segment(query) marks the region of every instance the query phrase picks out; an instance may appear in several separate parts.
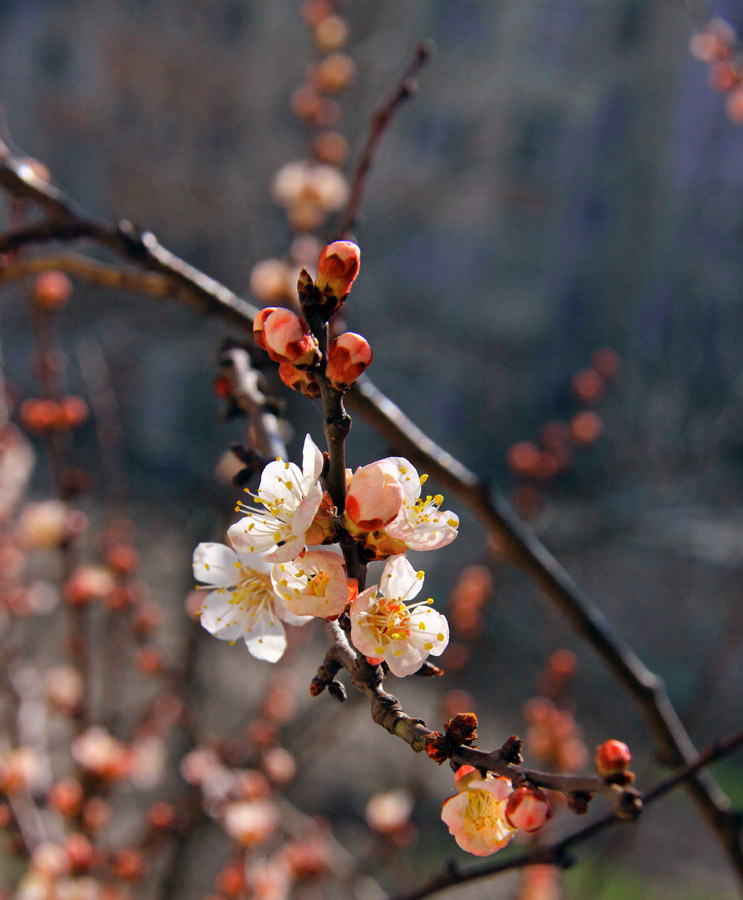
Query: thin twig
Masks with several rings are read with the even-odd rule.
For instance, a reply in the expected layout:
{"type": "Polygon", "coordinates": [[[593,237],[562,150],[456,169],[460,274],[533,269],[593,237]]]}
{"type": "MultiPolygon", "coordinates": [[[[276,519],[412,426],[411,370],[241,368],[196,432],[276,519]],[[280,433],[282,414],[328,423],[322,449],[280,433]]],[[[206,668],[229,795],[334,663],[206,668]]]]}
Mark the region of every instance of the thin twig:
{"type": "Polygon", "coordinates": [[[371,130],[358,162],[346,210],[339,228],[340,238],[346,238],[354,231],[365,188],[367,176],[372,165],[380,142],[395,113],[405,100],[412,96],[417,90],[416,76],[422,67],[432,57],[433,45],[429,42],[423,42],[416,47],[414,58],[390,98],[372,117],[371,130]]]}
{"type": "MultiPolygon", "coordinates": [[[[503,498],[488,489],[474,474],[425,435],[367,379],[363,379],[345,396],[350,407],[359,411],[388,441],[420,467],[424,467],[476,512],[481,519],[501,537],[513,557],[530,577],[541,585],[581,635],[595,649],[641,708],[668,765],[676,765],[696,759],[695,749],[660,681],[641,661],[544,546],[515,515],[503,498]]],[[[126,220],[116,225],[91,219],[88,227],[76,229],[117,252],[126,259],[172,277],[180,289],[172,298],[193,304],[204,313],[214,314],[249,334],[256,308],[166,250],[151,233],[138,233],[126,220]]],[[[12,196],[33,199],[52,216],[51,224],[58,223],[58,231],[46,239],[65,240],[65,226],[82,223],[82,213],[60,191],[34,176],[29,167],[14,159],[6,147],[0,143],[0,183],[12,196]]],[[[690,790],[727,850],[738,875],[743,881],[743,852],[740,845],[740,821],[729,811],[729,802],[710,775],[704,772],[689,777],[690,790]]],[[[13,247],[7,236],[0,235],[0,253],[13,247]]]]}
{"type": "MultiPolygon", "coordinates": [[[[422,900],[447,888],[494,876],[503,872],[541,864],[548,864],[566,868],[575,863],[575,857],[569,851],[616,824],[627,820],[613,811],[553,844],[536,845],[530,850],[469,871],[461,872],[457,866],[452,864],[414,891],[398,896],[393,900],[422,900]]],[[[643,808],[658,800],[683,783],[697,776],[701,770],[718,760],[729,755],[743,745],[743,729],[725,739],[711,745],[693,761],[657,784],[643,795],[643,808]]]]}

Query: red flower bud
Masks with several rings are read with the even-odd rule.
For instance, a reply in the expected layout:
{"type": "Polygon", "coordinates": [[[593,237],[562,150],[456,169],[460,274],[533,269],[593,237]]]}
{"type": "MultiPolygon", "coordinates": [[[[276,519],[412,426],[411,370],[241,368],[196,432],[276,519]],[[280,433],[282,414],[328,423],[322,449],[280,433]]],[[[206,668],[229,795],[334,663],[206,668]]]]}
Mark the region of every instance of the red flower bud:
{"type": "Polygon", "coordinates": [[[326,376],[334,388],[341,391],[345,390],[352,385],[372,361],[372,350],[365,338],[353,332],[346,332],[333,339],[328,348],[328,358],[326,370],[326,376]]]}
{"type": "Polygon", "coordinates": [[[530,833],[538,830],[551,818],[552,810],[546,794],[542,791],[536,788],[528,786],[522,786],[513,792],[508,799],[505,816],[508,822],[512,827],[518,828],[525,832],[530,833]]]}
{"type": "Polygon", "coordinates": [[[478,721],[476,715],[471,712],[466,713],[459,713],[445,723],[445,731],[451,736],[454,741],[460,744],[470,743],[477,738],[477,731],[478,721]]]}
{"type": "Polygon", "coordinates": [[[256,319],[254,325],[254,335],[258,344],[264,348],[275,362],[288,363],[300,367],[307,367],[317,362],[320,356],[317,340],[312,334],[305,319],[288,309],[278,308],[265,315],[265,309],[256,319]]]}
{"type": "Polygon", "coordinates": [[[262,349],[266,351],[268,349],[265,343],[263,332],[266,319],[274,312],[277,310],[277,307],[264,307],[254,319],[253,328],[253,332],[255,343],[262,349]]]}
{"type": "Polygon", "coordinates": [[[627,744],[615,739],[610,739],[601,744],[597,750],[595,758],[596,769],[601,776],[606,778],[622,774],[628,769],[632,759],[630,750],[627,744]]]}
{"type": "Polygon", "coordinates": [[[293,389],[310,398],[318,398],[320,395],[320,389],[316,378],[310,373],[305,370],[300,370],[290,363],[281,363],[279,367],[279,375],[283,383],[293,389]]]}
{"type": "Polygon", "coordinates": [[[341,306],[348,294],[360,268],[360,249],[355,243],[348,241],[336,241],[323,248],[318,263],[318,275],[316,281],[316,285],[324,299],[323,310],[328,316],[341,306]]]}

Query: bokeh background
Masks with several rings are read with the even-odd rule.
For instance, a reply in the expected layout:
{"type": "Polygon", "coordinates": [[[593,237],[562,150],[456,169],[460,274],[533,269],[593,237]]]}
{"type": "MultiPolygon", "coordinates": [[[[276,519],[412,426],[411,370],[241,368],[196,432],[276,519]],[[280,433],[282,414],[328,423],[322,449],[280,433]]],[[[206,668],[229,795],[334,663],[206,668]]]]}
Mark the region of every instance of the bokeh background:
{"type": "MultiPolygon", "coordinates": [[[[624,363],[598,410],[604,434],[578,455],[570,472],[543,485],[530,509],[532,525],[666,685],[699,747],[740,725],[743,538],[741,471],[743,456],[743,129],[726,119],[723,100],[707,83],[707,69],[687,52],[694,22],[680,0],[379,0],[344,4],[358,77],[343,97],[342,131],[357,154],[366,136],[370,114],[387,97],[421,39],[434,39],[438,52],[420,76],[420,91],[391,125],[372,171],[356,233],[364,258],[345,323],[368,338],[376,355],[369,375],[431,436],[478,473],[510,491],[518,482],[506,463],[509,446],[535,437],[547,420],[567,420],[579,409],[570,382],[598,347],[614,347],[624,363]]],[[[291,233],[269,187],[278,167],[307,153],[308,133],[290,112],[289,97],[317,52],[291,0],[1,0],[0,10],[1,135],[14,150],[44,160],[61,186],[91,211],[150,227],[166,246],[246,297],[253,264],[286,251],[291,233]]],[[[62,331],[76,391],[88,395],[100,355],[113,383],[121,429],[115,461],[154,591],[172,612],[166,651],[177,654],[189,626],[182,611],[194,543],[221,537],[231,506],[230,491],[213,480],[215,464],[242,424],[222,421],[211,384],[224,325],[152,298],[92,290],[79,284],[62,331]]],[[[481,527],[449,498],[464,520],[457,543],[421,561],[433,595],[445,599],[464,564],[490,565],[496,584],[485,627],[464,668],[436,686],[399,684],[402,701],[433,724],[442,718],[434,694],[457,688],[470,692],[483,722],[483,747],[524,729],[521,712],[551,651],[564,645],[577,653],[576,713],[589,746],[616,735],[635,747],[640,786],[657,776],[647,732],[628,699],[524,576],[494,561],[481,527]]],[[[359,841],[364,804],[371,793],[408,781],[419,796],[415,822],[424,838],[380,878],[408,884],[459,854],[438,819],[438,803],[451,790],[448,771],[437,772],[373,728],[363,707],[349,705],[330,739],[317,738],[293,789],[297,804],[341,823],[350,842],[359,841]]],[[[689,801],[680,796],[650,809],[640,824],[597,843],[563,883],[568,898],[723,898],[735,894],[723,858],[689,801]]],[[[210,643],[198,672],[199,698],[210,697],[211,728],[238,731],[265,674],[243,650],[210,643]]],[[[33,395],[32,340],[20,287],[0,295],[6,373],[21,397],[33,395]]],[[[98,478],[87,512],[102,515],[104,473],[94,420],[82,434],[80,456],[98,478]]],[[[296,452],[307,429],[320,438],[320,411],[300,398],[288,398],[296,452]]],[[[357,421],[348,456],[355,466],[388,452],[383,442],[357,421]]],[[[743,802],[743,772],[731,761],[718,774],[737,802],[743,802]]],[[[514,884],[508,881],[462,890],[462,896],[511,897],[514,884]]],[[[713,8],[741,31],[743,4],[730,0],[713,8]]],[[[308,679],[319,658],[320,636],[298,653],[308,679]]],[[[307,708],[339,715],[325,695],[307,708]]],[[[36,482],[40,497],[50,485],[42,464],[36,482]]],[[[196,897],[202,871],[183,876],[196,897]]]]}

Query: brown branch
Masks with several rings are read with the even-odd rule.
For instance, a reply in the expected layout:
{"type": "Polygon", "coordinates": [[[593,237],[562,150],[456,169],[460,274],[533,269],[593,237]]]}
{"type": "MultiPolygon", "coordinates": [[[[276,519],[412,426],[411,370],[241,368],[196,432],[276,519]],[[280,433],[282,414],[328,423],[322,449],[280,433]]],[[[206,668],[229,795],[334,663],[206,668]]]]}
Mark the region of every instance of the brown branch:
{"type": "Polygon", "coordinates": [[[422,67],[431,57],[433,50],[432,42],[423,42],[416,47],[414,58],[389,100],[372,116],[371,130],[358,162],[346,210],[339,228],[339,237],[344,238],[349,236],[355,227],[366,184],[367,176],[375,158],[378,146],[395,113],[405,100],[414,95],[418,87],[415,78],[422,67]]]}
{"type": "MultiPolygon", "coordinates": [[[[660,681],[641,661],[544,546],[517,517],[502,497],[490,491],[474,474],[425,435],[403,413],[365,378],[346,395],[349,406],[359,411],[387,440],[419,466],[425,468],[477,513],[482,521],[500,535],[514,560],[545,590],[578,632],[594,648],[642,710],[666,762],[674,766],[696,759],[696,751],[660,681]]],[[[138,233],[126,220],[116,225],[92,220],[84,233],[131,261],[172,277],[180,289],[173,297],[197,306],[202,312],[216,315],[249,334],[256,309],[224,287],[167,251],[151,233],[138,233]]],[[[62,239],[64,222],[81,225],[82,214],[60,191],[34,176],[29,167],[14,159],[4,145],[0,144],[0,184],[13,196],[35,200],[60,224],[56,237],[62,239]]],[[[702,772],[689,777],[689,789],[722,842],[739,877],[743,880],[743,853],[740,842],[740,822],[730,811],[728,800],[708,773],[702,772]]],[[[0,253],[8,249],[8,235],[0,237],[0,253]]]]}
{"type": "MultiPolygon", "coordinates": [[[[667,695],[661,680],[644,665],[631,648],[613,629],[602,613],[583,593],[571,577],[536,537],[518,518],[501,496],[493,492],[462,464],[439,447],[405,416],[400,409],[365,379],[360,379],[349,395],[349,405],[358,410],[394,447],[452,491],[474,511],[485,525],[498,533],[512,559],[545,590],[577,631],[596,651],[641,709],[655,737],[659,753],[666,764],[674,766],[690,762],[696,758],[695,748],[667,695]]],[[[740,840],[740,823],[729,809],[729,801],[708,773],[702,772],[689,778],[689,788],[726,848],[739,877],[743,880],[743,853],[740,840]]]]}
{"type": "Polygon", "coordinates": [[[167,276],[108,264],[77,254],[63,254],[58,256],[38,257],[23,259],[14,258],[0,266],[0,287],[48,271],[56,270],[81,279],[97,287],[134,291],[162,298],[175,294],[175,286],[167,276]]]}
{"type": "MultiPolygon", "coordinates": [[[[565,869],[575,863],[575,859],[569,851],[616,824],[628,819],[615,811],[600,818],[553,844],[535,845],[532,849],[480,867],[474,870],[463,872],[455,865],[451,865],[414,891],[398,896],[393,900],[422,900],[447,888],[494,876],[503,872],[545,863],[565,869]]],[[[693,761],[657,784],[643,795],[643,808],[661,798],[683,783],[697,776],[703,769],[719,759],[729,755],[743,745],[743,729],[725,739],[711,745],[693,761]]]]}

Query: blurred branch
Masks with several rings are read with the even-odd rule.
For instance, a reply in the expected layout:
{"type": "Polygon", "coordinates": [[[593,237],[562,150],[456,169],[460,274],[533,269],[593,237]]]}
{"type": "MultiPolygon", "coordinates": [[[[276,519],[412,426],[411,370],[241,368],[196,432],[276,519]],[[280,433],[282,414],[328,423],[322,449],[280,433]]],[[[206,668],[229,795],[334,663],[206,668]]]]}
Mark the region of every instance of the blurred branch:
{"type": "MultiPolygon", "coordinates": [[[[544,864],[567,868],[575,863],[575,859],[569,851],[575,846],[581,844],[627,818],[612,812],[553,844],[534,845],[532,849],[484,866],[473,871],[461,872],[456,864],[451,864],[442,872],[414,891],[394,898],[394,900],[421,900],[442,890],[509,871],[535,865],[544,864]]],[[[743,729],[725,739],[712,744],[693,761],[657,784],[644,794],[643,807],[658,800],[680,785],[699,775],[701,770],[718,760],[731,754],[743,745],[743,729]]]]}
{"type": "MultiPolygon", "coordinates": [[[[476,475],[431,440],[367,379],[362,378],[346,396],[350,407],[359,411],[397,450],[406,454],[414,464],[423,467],[471,508],[487,526],[499,535],[514,562],[543,587],[577,631],[595,650],[635,700],[651,728],[665,762],[670,765],[691,764],[696,758],[696,750],[668,697],[660,679],[648,669],[534,534],[521,522],[504,499],[479,480],[476,475]]],[[[205,313],[212,313],[251,335],[255,307],[165,249],[150,232],[140,232],[124,219],[117,225],[84,217],[62,192],[34,174],[29,165],[13,158],[6,146],[0,143],[0,183],[12,196],[34,200],[50,214],[49,228],[59,222],[55,239],[64,240],[67,226],[74,225],[74,236],[85,234],[145,268],[171,277],[177,289],[173,297],[190,303],[205,313]]],[[[722,842],[741,881],[743,877],[743,851],[740,843],[740,819],[729,810],[729,802],[709,773],[695,771],[687,778],[692,794],[722,842]]],[[[0,254],[13,248],[12,234],[0,235],[0,254]]],[[[380,718],[386,721],[389,717],[383,703],[377,703],[380,718]]],[[[393,733],[406,722],[396,722],[392,711],[393,733]]]]}
{"type": "Polygon", "coordinates": [[[95,286],[140,292],[158,297],[171,296],[175,291],[174,286],[167,276],[106,264],[78,254],[64,254],[56,256],[15,259],[3,263],[0,269],[0,287],[25,278],[34,276],[47,271],[57,270],[82,279],[95,286]]]}
{"type": "Polygon", "coordinates": [[[368,173],[374,161],[378,146],[395,113],[404,101],[415,94],[418,86],[415,78],[422,67],[430,58],[433,52],[433,44],[425,41],[416,47],[414,58],[391,97],[372,117],[371,130],[358,162],[347,207],[339,229],[340,238],[347,238],[355,227],[366,184],[368,173]]]}

